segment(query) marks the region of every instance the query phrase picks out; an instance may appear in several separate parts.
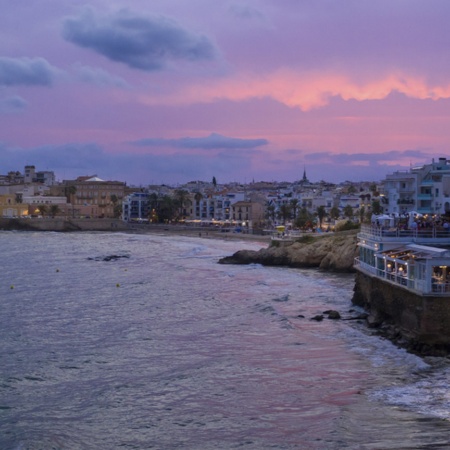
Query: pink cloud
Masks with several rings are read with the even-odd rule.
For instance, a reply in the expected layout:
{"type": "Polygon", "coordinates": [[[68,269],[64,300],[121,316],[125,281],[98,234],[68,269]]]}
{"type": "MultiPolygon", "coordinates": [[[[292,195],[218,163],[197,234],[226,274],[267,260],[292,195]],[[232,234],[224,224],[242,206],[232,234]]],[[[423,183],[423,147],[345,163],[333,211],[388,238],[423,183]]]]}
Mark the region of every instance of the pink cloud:
{"type": "Polygon", "coordinates": [[[158,96],[152,92],[151,96],[143,95],[140,100],[146,104],[184,104],[210,102],[217,100],[243,101],[258,98],[271,98],[287,106],[307,111],[328,105],[332,97],[338,96],[345,100],[355,100],[359,101],[384,99],[394,92],[399,92],[410,98],[439,100],[450,98],[450,84],[436,85],[429,84],[423,77],[409,75],[399,72],[387,75],[382,75],[375,79],[360,81],[349,75],[318,72],[298,72],[287,69],[282,69],[265,75],[248,73],[225,79],[204,81],[200,84],[186,84],[177,91],[158,96]]]}

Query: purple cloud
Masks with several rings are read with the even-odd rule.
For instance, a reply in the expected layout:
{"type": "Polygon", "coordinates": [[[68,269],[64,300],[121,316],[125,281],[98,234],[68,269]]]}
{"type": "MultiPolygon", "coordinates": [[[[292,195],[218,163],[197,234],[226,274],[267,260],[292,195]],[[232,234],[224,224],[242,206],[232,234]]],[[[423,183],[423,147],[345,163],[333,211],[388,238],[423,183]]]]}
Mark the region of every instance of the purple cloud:
{"type": "Polygon", "coordinates": [[[52,66],[43,58],[18,58],[0,57],[0,85],[6,86],[29,85],[51,86],[59,72],[59,70],[52,66]]]}
{"type": "Polygon", "coordinates": [[[148,71],[161,70],[168,61],[179,60],[195,61],[202,60],[210,60],[214,58],[215,51],[214,47],[208,38],[202,35],[197,35],[183,28],[173,20],[162,16],[146,16],[123,9],[111,15],[102,15],[88,8],[80,16],[67,18],[63,25],[63,35],[66,40],[82,47],[91,49],[114,61],[123,63],[133,68],[148,71]]]}
{"type": "Polygon", "coordinates": [[[23,98],[19,96],[12,96],[0,100],[0,114],[9,114],[22,112],[27,106],[27,102],[23,98]]]}
{"type": "Polygon", "coordinates": [[[191,149],[245,149],[258,147],[268,144],[267,139],[245,139],[228,137],[215,133],[213,133],[206,137],[193,138],[189,137],[174,139],[146,138],[131,143],[138,146],[148,146],[152,147],[165,146],[180,148],[191,149]]]}

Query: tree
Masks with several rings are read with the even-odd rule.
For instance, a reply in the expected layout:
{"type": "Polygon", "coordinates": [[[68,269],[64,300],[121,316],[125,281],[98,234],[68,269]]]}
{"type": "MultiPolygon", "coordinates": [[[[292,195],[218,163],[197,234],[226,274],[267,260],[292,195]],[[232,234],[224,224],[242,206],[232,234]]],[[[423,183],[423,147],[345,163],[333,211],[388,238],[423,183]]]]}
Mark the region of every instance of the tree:
{"type": "Polygon", "coordinates": [[[274,205],[270,203],[270,204],[267,205],[266,210],[266,218],[272,222],[272,224],[275,220],[276,214],[276,210],[275,205],[274,205]]]}
{"type": "Polygon", "coordinates": [[[76,194],[77,190],[76,186],[72,185],[68,186],[65,186],[64,190],[64,194],[66,197],[68,202],[72,204],[71,197],[76,194]]]}
{"type": "Polygon", "coordinates": [[[178,209],[179,213],[178,215],[180,218],[186,215],[185,206],[192,203],[189,199],[189,192],[185,190],[179,189],[178,188],[175,192],[174,199],[175,205],[178,209]]]}
{"type": "Polygon", "coordinates": [[[292,213],[293,219],[295,220],[297,216],[297,212],[299,205],[299,200],[294,198],[295,199],[290,200],[290,205],[292,213]]]}
{"type": "Polygon", "coordinates": [[[110,199],[113,205],[113,214],[114,218],[117,218],[121,216],[122,212],[122,206],[119,202],[119,198],[114,194],[113,193],[110,197],[110,199]]]}
{"type": "Polygon", "coordinates": [[[303,208],[301,208],[295,221],[295,225],[296,227],[304,230],[313,227],[313,218],[312,216],[304,206],[303,208]]]}
{"type": "Polygon", "coordinates": [[[173,198],[167,195],[165,195],[159,200],[158,205],[157,213],[159,222],[167,222],[173,219],[177,210],[177,206],[173,198]]]}
{"type": "Polygon", "coordinates": [[[154,223],[158,221],[158,216],[157,212],[158,204],[158,195],[155,193],[151,193],[148,197],[148,214],[147,218],[148,218],[150,222],[154,223]]]}
{"type": "Polygon", "coordinates": [[[338,219],[340,215],[340,211],[338,207],[332,207],[330,211],[330,216],[332,219],[336,220],[338,219]]]}
{"type": "Polygon", "coordinates": [[[373,200],[372,203],[372,213],[376,215],[379,215],[383,213],[383,209],[379,200],[373,200]]]}
{"type": "Polygon", "coordinates": [[[352,205],[346,205],[343,211],[344,216],[348,218],[349,219],[353,218],[354,214],[353,209],[351,206],[352,205]]]}
{"type": "Polygon", "coordinates": [[[326,216],[326,211],[324,206],[319,206],[317,209],[317,214],[319,221],[319,227],[323,226],[322,225],[323,220],[326,216]]]}
{"type": "Polygon", "coordinates": [[[203,194],[200,192],[196,192],[194,196],[194,200],[198,203],[203,199],[203,194]]]}
{"type": "Polygon", "coordinates": [[[280,207],[279,215],[282,220],[282,221],[284,225],[289,218],[290,218],[291,213],[291,209],[290,205],[286,204],[282,204],[280,207]]]}
{"type": "Polygon", "coordinates": [[[365,208],[364,206],[359,209],[359,213],[360,223],[363,223],[364,222],[366,211],[365,213],[365,208]]]}
{"type": "Polygon", "coordinates": [[[39,205],[37,209],[39,210],[40,214],[40,216],[41,214],[43,218],[47,212],[47,206],[43,204],[41,205],[39,205]]]}
{"type": "Polygon", "coordinates": [[[53,219],[58,213],[59,213],[60,209],[58,205],[56,204],[52,204],[50,207],[50,213],[53,219]]]}

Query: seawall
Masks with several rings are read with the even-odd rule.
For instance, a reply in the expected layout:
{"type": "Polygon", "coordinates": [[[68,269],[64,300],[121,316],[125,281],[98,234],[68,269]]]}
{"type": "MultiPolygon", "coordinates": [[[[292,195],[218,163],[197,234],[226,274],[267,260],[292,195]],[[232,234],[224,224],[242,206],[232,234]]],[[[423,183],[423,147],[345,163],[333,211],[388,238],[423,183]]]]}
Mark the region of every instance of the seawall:
{"type": "Polygon", "coordinates": [[[0,218],[0,230],[7,230],[32,231],[58,231],[62,232],[77,231],[123,231],[128,230],[128,225],[119,219],[87,219],[65,218],[29,218],[25,219],[13,218],[0,218]]]}
{"type": "Polygon", "coordinates": [[[356,271],[354,293],[352,300],[353,304],[360,306],[366,309],[369,314],[368,324],[377,327],[384,328],[388,338],[397,342],[412,351],[424,354],[450,354],[450,297],[422,296],[400,287],[358,271],[356,271]]]}

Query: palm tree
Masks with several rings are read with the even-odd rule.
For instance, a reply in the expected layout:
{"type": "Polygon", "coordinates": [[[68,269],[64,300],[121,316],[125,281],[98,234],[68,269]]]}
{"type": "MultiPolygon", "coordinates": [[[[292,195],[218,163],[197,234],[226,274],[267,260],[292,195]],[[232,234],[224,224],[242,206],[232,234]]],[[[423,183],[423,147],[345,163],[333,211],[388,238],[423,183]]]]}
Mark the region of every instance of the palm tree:
{"type": "Polygon", "coordinates": [[[56,204],[52,204],[50,207],[50,213],[53,219],[56,215],[57,215],[60,210],[59,206],[56,204]]]}
{"type": "Polygon", "coordinates": [[[47,206],[43,204],[41,205],[39,205],[38,208],[39,211],[41,216],[44,217],[47,212],[47,206]]]}
{"type": "Polygon", "coordinates": [[[289,219],[291,214],[291,209],[290,205],[286,204],[282,204],[280,207],[279,215],[283,222],[283,224],[285,224],[287,219],[289,219]]]}
{"type": "Polygon", "coordinates": [[[343,211],[345,217],[348,217],[346,218],[351,219],[354,215],[353,209],[351,205],[346,205],[343,211]]]}
{"type": "Polygon", "coordinates": [[[295,220],[297,216],[297,212],[299,204],[299,200],[294,198],[295,199],[290,200],[290,205],[292,213],[293,219],[295,220]]]}
{"type": "Polygon", "coordinates": [[[69,203],[73,203],[72,201],[72,197],[74,196],[77,191],[77,190],[76,186],[72,185],[68,186],[65,186],[64,191],[64,195],[66,196],[67,200],[69,203]]]}
{"type": "Polygon", "coordinates": [[[326,211],[324,206],[319,206],[317,209],[317,213],[319,221],[319,226],[321,229],[323,220],[324,219],[326,215],[326,211]]]}
{"type": "Polygon", "coordinates": [[[122,206],[119,202],[119,198],[114,194],[113,193],[110,197],[111,202],[113,205],[113,214],[114,218],[117,218],[121,216],[122,214],[122,206]]]}
{"type": "Polygon", "coordinates": [[[174,218],[177,207],[175,200],[171,196],[165,195],[160,199],[158,203],[158,207],[157,211],[159,222],[168,222],[174,218]]]}
{"type": "Polygon", "coordinates": [[[375,200],[373,201],[372,202],[372,213],[376,215],[382,214],[383,213],[383,209],[380,202],[381,201],[375,200]]]}
{"type": "Polygon", "coordinates": [[[276,211],[275,205],[271,203],[268,203],[266,207],[266,213],[265,215],[268,220],[272,223],[275,221],[276,211]]]}
{"type": "Polygon", "coordinates": [[[366,214],[365,212],[365,208],[364,206],[359,209],[359,213],[360,223],[363,223],[364,222],[365,214],[366,214]]]}
{"type": "Polygon", "coordinates": [[[303,229],[310,228],[312,225],[312,216],[308,211],[306,207],[304,207],[300,209],[299,213],[295,222],[296,227],[303,229]]]}
{"type": "Polygon", "coordinates": [[[189,199],[189,192],[185,190],[179,189],[178,188],[175,192],[174,201],[179,210],[179,217],[186,215],[185,206],[192,203],[189,199]]]}
{"type": "Polygon", "coordinates": [[[149,213],[148,214],[148,218],[150,222],[157,222],[158,220],[158,216],[157,212],[158,206],[158,195],[155,193],[153,193],[149,195],[148,202],[148,209],[149,213]]]}
{"type": "Polygon", "coordinates": [[[338,219],[340,215],[340,211],[338,207],[332,207],[330,211],[330,216],[332,219],[336,220],[338,219]]]}

